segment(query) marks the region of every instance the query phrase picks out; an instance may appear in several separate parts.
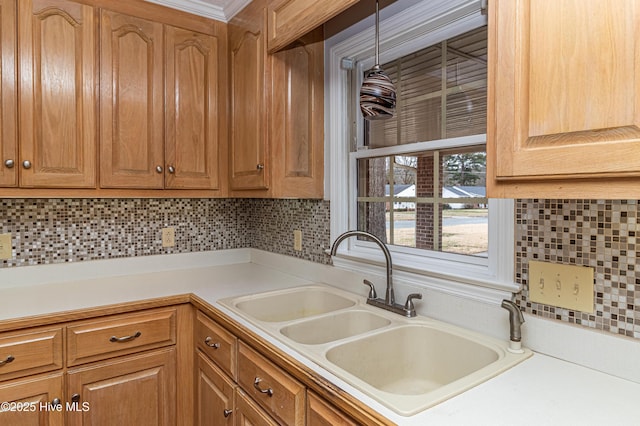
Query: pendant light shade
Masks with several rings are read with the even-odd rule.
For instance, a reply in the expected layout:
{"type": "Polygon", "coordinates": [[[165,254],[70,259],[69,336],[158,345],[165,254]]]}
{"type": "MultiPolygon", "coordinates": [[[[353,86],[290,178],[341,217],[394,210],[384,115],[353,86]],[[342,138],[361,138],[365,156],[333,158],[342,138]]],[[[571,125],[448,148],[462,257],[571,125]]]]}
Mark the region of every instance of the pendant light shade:
{"type": "Polygon", "coordinates": [[[378,120],[392,118],[395,112],[396,102],[396,89],[390,78],[379,65],[379,7],[378,0],[376,0],[376,12],[375,16],[376,20],[375,41],[375,65],[367,74],[364,79],[360,91],[360,109],[365,119],[370,120],[378,120]]]}

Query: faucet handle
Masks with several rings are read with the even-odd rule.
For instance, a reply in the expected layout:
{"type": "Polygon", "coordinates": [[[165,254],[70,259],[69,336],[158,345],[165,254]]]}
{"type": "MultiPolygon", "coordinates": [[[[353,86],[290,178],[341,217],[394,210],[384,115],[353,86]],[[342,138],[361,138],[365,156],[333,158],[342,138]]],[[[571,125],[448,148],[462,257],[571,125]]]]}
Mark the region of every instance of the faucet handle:
{"type": "Polygon", "coordinates": [[[420,293],[413,293],[408,295],[405,303],[404,308],[406,315],[412,317],[416,316],[415,307],[413,301],[413,299],[422,299],[422,294],[420,293]]]}
{"type": "Polygon", "coordinates": [[[369,290],[368,299],[377,299],[377,294],[374,286],[373,283],[366,279],[364,279],[362,283],[369,286],[369,290]]]}

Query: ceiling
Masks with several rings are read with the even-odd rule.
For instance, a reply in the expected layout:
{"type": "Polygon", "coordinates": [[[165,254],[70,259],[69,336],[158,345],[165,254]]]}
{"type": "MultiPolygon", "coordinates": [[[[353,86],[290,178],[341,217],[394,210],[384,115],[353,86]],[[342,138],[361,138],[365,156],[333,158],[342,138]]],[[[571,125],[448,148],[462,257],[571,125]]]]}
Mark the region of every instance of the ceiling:
{"type": "Polygon", "coordinates": [[[149,2],[180,10],[220,21],[227,22],[238,12],[252,0],[144,0],[149,2]]]}

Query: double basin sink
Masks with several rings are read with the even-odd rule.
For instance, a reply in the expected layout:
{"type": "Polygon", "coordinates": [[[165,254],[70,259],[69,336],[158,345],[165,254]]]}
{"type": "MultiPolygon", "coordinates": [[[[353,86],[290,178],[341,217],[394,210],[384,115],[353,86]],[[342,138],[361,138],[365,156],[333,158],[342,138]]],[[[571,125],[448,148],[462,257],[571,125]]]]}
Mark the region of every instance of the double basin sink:
{"type": "Polygon", "coordinates": [[[223,299],[219,303],[385,406],[403,416],[411,416],[469,389],[512,367],[530,356],[531,352],[525,349],[522,354],[508,351],[508,343],[425,317],[407,318],[367,305],[364,298],[326,285],[312,285],[245,296],[223,299]]]}

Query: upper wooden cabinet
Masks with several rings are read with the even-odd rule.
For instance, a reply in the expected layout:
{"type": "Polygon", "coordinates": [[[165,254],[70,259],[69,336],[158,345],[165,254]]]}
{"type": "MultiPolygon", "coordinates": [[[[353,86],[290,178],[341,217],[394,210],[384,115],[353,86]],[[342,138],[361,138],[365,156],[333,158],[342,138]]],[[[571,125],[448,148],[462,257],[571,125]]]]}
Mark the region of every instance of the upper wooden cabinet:
{"type": "MultiPolygon", "coordinates": [[[[19,113],[19,154],[18,162],[20,187],[92,188],[96,183],[96,86],[97,48],[96,37],[97,25],[94,8],[88,6],[63,0],[19,0],[18,5],[18,37],[19,113]]],[[[3,2],[3,21],[5,6],[9,2],[3,2]]],[[[6,30],[2,27],[3,36],[6,30]]]]}
{"type": "Polygon", "coordinates": [[[266,40],[265,36],[266,20],[265,0],[254,0],[237,15],[229,24],[230,81],[231,124],[230,133],[230,189],[268,189],[271,167],[265,164],[268,155],[269,141],[267,122],[267,108],[270,97],[268,91],[270,77],[267,72],[269,58],[266,54],[266,40]]]}
{"type": "Polygon", "coordinates": [[[255,0],[231,21],[229,28],[229,39],[231,86],[231,133],[230,138],[231,160],[230,187],[234,196],[321,198],[323,193],[323,77],[323,33],[321,28],[289,44],[287,48],[271,55],[267,54],[264,33],[266,25],[266,1],[255,0]]]}
{"type": "Polygon", "coordinates": [[[640,198],[640,74],[635,70],[640,60],[640,4],[633,0],[603,0],[586,2],[575,0],[496,0],[490,4],[489,31],[489,53],[488,192],[489,197],[592,198],[640,198]]]}
{"type": "Polygon", "coordinates": [[[324,112],[323,33],[322,29],[317,29],[294,42],[285,49],[272,55],[272,89],[273,97],[271,101],[270,116],[272,147],[272,176],[274,193],[278,196],[293,196],[301,198],[319,198],[323,196],[324,178],[324,112]]]}
{"type": "Polygon", "coordinates": [[[41,0],[0,0],[0,197],[195,196],[223,196],[227,190],[227,126],[228,109],[227,24],[143,2],[41,0]]]}
{"type": "Polygon", "coordinates": [[[101,184],[103,188],[187,189],[221,190],[221,178],[226,170],[219,160],[226,159],[222,146],[226,136],[226,97],[224,92],[226,77],[226,31],[204,34],[119,13],[103,10],[101,16],[101,184]]]}
{"type": "Polygon", "coordinates": [[[163,141],[164,109],[163,56],[163,25],[142,19],[114,12],[103,10],[101,14],[101,61],[100,76],[101,130],[100,175],[101,187],[112,188],[164,188],[164,145],[163,141]]]}
{"type": "Polygon", "coordinates": [[[166,96],[166,141],[166,187],[171,188],[212,189],[221,190],[221,177],[226,174],[226,167],[222,167],[221,158],[226,163],[226,157],[220,148],[227,137],[226,88],[226,39],[219,34],[208,35],[169,26],[165,26],[166,96]]]}
{"type": "Polygon", "coordinates": [[[274,52],[283,48],[322,24],[359,1],[360,0],[326,0],[319,2],[316,0],[270,0],[268,7],[268,48],[269,52],[274,52]]]}
{"type": "Polygon", "coordinates": [[[0,7],[0,109],[0,186],[12,187],[18,184],[18,165],[17,116],[16,111],[17,103],[16,42],[17,38],[16,17],[16,7],[15,0],[0,0],[0,7]]]}

